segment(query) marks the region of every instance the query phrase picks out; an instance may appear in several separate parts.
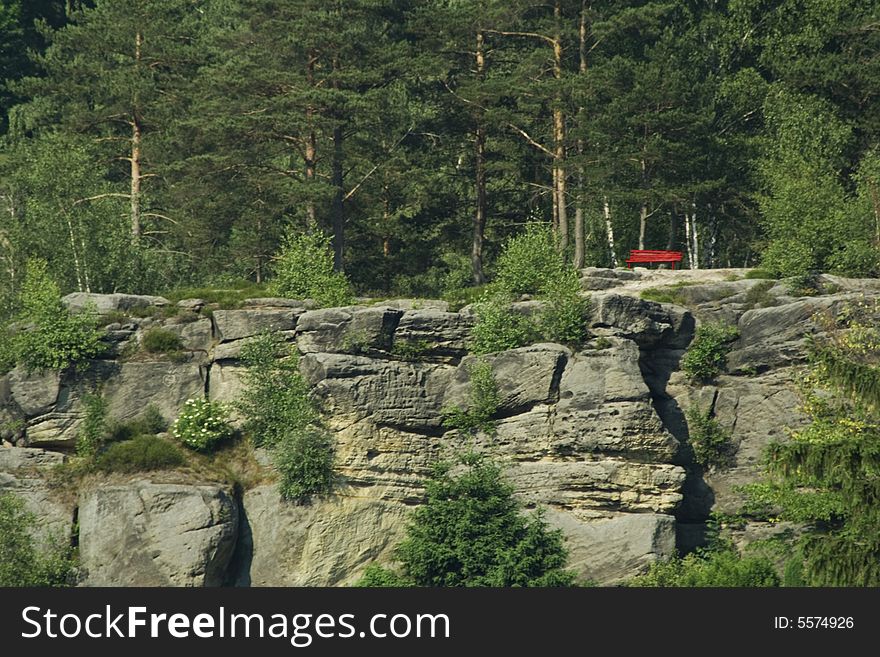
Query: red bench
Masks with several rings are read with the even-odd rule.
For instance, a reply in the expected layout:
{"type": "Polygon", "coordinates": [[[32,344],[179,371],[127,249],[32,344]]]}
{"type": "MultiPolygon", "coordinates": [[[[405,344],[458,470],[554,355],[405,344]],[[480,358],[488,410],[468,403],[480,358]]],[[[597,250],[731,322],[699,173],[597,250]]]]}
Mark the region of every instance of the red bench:
{"type": "Polygon", "coordinates": [[[675,262],[682,262],[683,253],[678,251],[660,250],[631,250],[629,258],[626,261],[629,269],[633,263],[664,263],[668,262],[672,264],[672,270],[675,270],[675,262]]]}

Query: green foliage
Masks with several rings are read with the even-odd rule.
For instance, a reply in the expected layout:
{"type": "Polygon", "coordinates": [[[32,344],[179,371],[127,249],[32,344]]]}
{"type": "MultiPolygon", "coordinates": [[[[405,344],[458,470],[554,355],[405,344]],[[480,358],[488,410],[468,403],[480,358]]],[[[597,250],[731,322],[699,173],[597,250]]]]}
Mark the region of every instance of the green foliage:
{"type": "Polygon", "coordinates": [[[383,588],[406,587],[412,586],[411,582],[399,574],[387,568],[382,567],[377,564],[370,564],[365,570],[361,578],[354,585],[355,587],[370,588],[383,588]]]}
{"type": "Polygon", "coordinates": [[[393,345],[392,352],[395,356],[403,360],[410,360],[415,361],[420,359],[430,352],[431,346],[429,342],[425,340],[395,340],[393,345]]]}
{"type": "Polygon", "coordinates": [[[466,409],[456,407],[443,410],[443,425],[461,432],[466,435],[476,435],[479,431],[494,437],[496,429],[496,423],[493,418],[500,404],[500,397],[496,381],[490,364],[484,360],[478,359],[470,364],[468,371],[470,379],[470,388],[468,404],[466,409]]]}
{"type": "Polygon", "coordinates": [[[522,234],[511,238],[506,242],[499,258],[496,279],[475,306],[476,322],[472,333],[473,341],[471,348],[474,353],[483,354],[524,346],[540,339],[577,345],[586,338],[585,320],[589,309],[588,301],[580,295],[581,288],[578,273],[566,265],[558,251],[554,234],[546,224],[530,223],[522,234]],[[541,310],[530,316],[511,309],[511,303],[524,293],[534,294],[544,302],[541,310]]]}
{"type": "Polygon", "coordinates": [[[717,420],[713,418],[711,408],[706,411],[694,404],[686,413],[688,423],[689,441],[694,454],[695,462],[705,467],[711,466],[721,468],[730,465],[732,458],[732,452],[729,433],[721,427],[717,420]]]}
{"type": "Polygon", "coordinates": [[[274,462],[281,478],[279,488],[282,499],[301,503],[309,500],[312,496],[327,493],[332,489],[334,453],[329,432],[324,428],[311,425],[294,431],[277,445],[274,462]]]}
{"type": "Polygon", "coordinates": [[[155,435],[168,430],[168,423],[155,405],[149,405],[141,416],[126,422],[108,422],[108,432],[107,441],[112,442],[128,440],[141,435],[155,435]]]}
{"type": "Polygon", "coordinates": [[[560,531],[549,531],[540,515],[525,516],[513,496],[512,488],[503,481],[498,467],[472,454],[462,460],[466,470],[456,475],[448,465],[438,465],[426,486],[426,502],[415,510],[405,538],[395,551],[402,568],[402,575],[372,572],[366,580],[385,585],[389,582],[419,586],[491,586],[498,587],[521,586],[571,586],[574,582],[574,574],[564,569],[567,557],[560,531]]]}
{"type": "Polygon", "coordinates": [[[757,307],[768,307],[775,304],[776,300],[769,292],[777,283],[773,280],[763,280],[751,287],[745,295],[744,302],[747,308],[750,309],[757,307]]]}
{"type": "Polygon", "coordinates": [[[313,299],[323,307],[345,306],[353,302],[354,298],[349,281],[343,274],[333,270],[333,254],[327,239],[316,233],[291,233],[285,237],[275,268],[276,277],[270,286],[270,292],[281,296],[298,299],[313,299]]]}
{"type": "Polygon", "coordinates": [[[78,455],[88,457],[94,456],[104,441],[107,431],[107,402],[99,392],[86,393],[83,398],[84,416],[77,435],[76,450],[78,455]]]}
{"type": "Polygon", "coordinates": [[[143,336],[141,345],[146,352],[156,354],[172,354],[180,352],[183,347],[181,339],[176,333],[159,327],[152,327],[145,332],[143,336]]]}
{"type": "Polygon", "coordinates": [[[640,296],[643,300],[652,301],[660,303],[670,303],[680,305],[686,305],[686,298],[680,289],[696,284],[692,282],[682,281],[672,285],[654,288],[648,288],[641,291],[640,296]]]}
{"type": "Polygon", "coordinates": [[[306,502],[312,495],[329,492],[332,484],[334,455],[329,433],[319,425],[320,413],[310,394],[308,385],[299,370],[298,352],[286,342],[282,335],[277,333],[264,333],[249,340],[242,348],[241,359],[245,366],[243,394],[235,406],[245,418],[245,431],[253,436],[255,445],[265,445],[273,449],[273,461],[280,475],[279,489],[284,500],[306,502]]]}
{"type": "Polygon", "coordinates": [[[248,340],[242,349],[240,358],[245,367],[243,377],[244,389],[235,406],[245,419],[244,430],[253,436],[255,445],[279,445],[291,431],[298,431],[318,421],[319,415],[310,394],[308,385],[299,370],[299,360],[297,351],[278,333],[265,333],[248,340]]]}
{"type": "Polygon", "coordinates": [[[236,281],[233,286],[203,287],[183,287],[164,292],[160,295],[170,301],[172,305],[184,299],[202,299],[208,304],[215,304],[221,309],[234,309],[240,307],[243,301],[252,298],[264,297],[268,295],[267,285],[258,285],[248,281],[236,281]]]}
{"type": "Polygon", "coordinates": [[[856,303],[842,308],[837,317],[816,318],[825,325],[826,337],[812,344],[808,372],[802,384],[805,412],[812,418],[809,425],[792,433],[788,442],[770,444],[766,456],[766,481],[748,487],[749,499],[748,512],[773,519],[789,520],[804,524],[806,531],[797,539],[793,550],[800,562],[800,580],[810,586],[880,586],[880,537],[876,529],[880,522],[880,416],[880,371],[877,346],[880,342],[880,327],[877,323],[876,304],[856,303]]]}
{"type": "Polygon", "coordinates": [[[528,345],[537,339],[537,331],[533,319],[525,314],[513,310],[509,299],[506,295],[488,291],[483,299],[474,306],[476,321],[472,331],[471,351],[476,354],[486,354],[515,348],[528,345]]]}
{"type": "Polygon", "coordinates": [[[755,268],[747,272],[744,277],[745,279],[750,280],[759,279],[764,280],[768,279],[773,280],[777,279],[774,273],[765,269],[755,268]]]}
{"type": "Polygon", "coordinates": [[[22,311],[18,321],[24,326],[13,338],[12,345],[16,360],[30,370],[63,369],[94,357],[101,351],[101,333],[96,329],[94,315],[88,311],[73,315],[63,306],[59,289],[49,275],[45,261],[30,261],[20,296],[22,311]]]}
{"type": "Polygon", "coordinates": [[[69,586],[73,584],[75,564],[70,549],[61,546],[58,540],[46,547],[39,547],[33,536],[37,526],[37,518],[26,510],[22,500],[10,493],[0,492],[0,587],[54,587],[69,586]]]}
{"type": "Polygon", "coordinates": [[[703,324],[697,330],[695,338],[681,360],[681,369],[694,381],[709,381],[724,370],[727,360],[727,355],[730,349],[730,343],[740,337],[737,327],[721,324],[703,324]]]}
{"type": "Polygon", "coordinates": [[[94,459],[93,466],[96,470],[106,473],[132,473],[168,469],[180,466],[185,463],[184,455],[178,447],[169,441],[153,435],[139,435],[132,439],[112,443],[94,459]]]}
{"type": "Polygon", "coordinates": [[[233,430],[229,422],[229,413],[222,404],[202,399],[190,399],[185,402],[183,410],[173,424],[171,430],[173,436],[187,447],[194,450],[205,452],[213,451],[217,445],[232,436],[233,430]]]}
{"type": "Polygon", "coordinates": [[[781,583],[772,562],[764,556],[740,556],[732,546],[726,548],[695,552],[682,558],[675,557],[668,560],[654,563],[647,574],[630,580],[628,586],[641,587],[681,587],[685,588],[702,587],[777,587],[781,583]]]}

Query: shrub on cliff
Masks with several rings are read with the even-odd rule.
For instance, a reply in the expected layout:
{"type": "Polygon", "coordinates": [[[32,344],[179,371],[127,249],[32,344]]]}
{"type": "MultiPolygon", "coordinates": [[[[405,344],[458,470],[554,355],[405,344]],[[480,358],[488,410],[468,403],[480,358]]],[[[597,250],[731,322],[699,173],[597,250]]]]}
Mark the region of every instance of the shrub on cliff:
{"type": "Polygon", "coordinates": [[[682,588],[705,587],[774,587],[779,586],[780,581],[772,562],[764,556],[740,556],[730,545],[719,549],[702,551],[690,554],[682,558],[675,557],[666,561],[654,563],[647,574],[630,580],[627,585],[637,587],[673,587],[682,588]]]}
{"type": "Polygon", "coordinates": [[[567,265],[557,248],[556,239],[550,227],[542,223],[530,223],[523,233],[507,240],[498,261],[498,275],[475,306],[476,322],[473,332],[472,352],[489,353],[526,345],[540,339],[569,344],[580,344],[586,336],[585,318],[588,310],[588,301],[580,295],[580,281],[576,271],[567,265]],[[529,316],[516,312],[510,305],[525,293],[533,295],[544,302],[541,310],[529,316]]]}
{"type": "Polygon", "coordinates": [[[352,303],[354,298],[350,282],[344,274],[333,270],[333,254],[326,237],[316,233],[289,233],[284,240],[281,251],[275,266],[275,279],[270,285],[270,293],[285,297],[299,299],[312,299],[323,307],[343,306],[352,303]]]}
{"type": "Polygon", "coordinates": [[[510,485],[503,481],[500,468],[476,455],[466,455],[462,460],[465,470],[456,475],[448,464],[438,465],[426,485],[426,502],[415,510],[404,540],[395,551],[401,569],[400,573],[375,566],[369,568],[358,586],[421,586],[444,587],[467,586],[507,587],[518,586],[572,586],[576,577],[565,569],[567,554],[560,531],[550,530],[539,514],[524,515],[510,485]]]}
{"type": "Polygon", "coordinates": [[[730,344],[740,336],[737,327],[720,324],[703,324],[697,330],[695,338],[681,360],[681,368],[693,381],[707,381],[712,379],[723,371],[727,363],[727,355],[730,350],[730,344]]]}
{"type": "Polygon", "coordinates": [[[20,297],[22,310],[17,318],[18,330],[10,337],[10,347],[5,359],[22,364],[29,370],[63,369],[96,356],[101,350],[100,340],[101,334],[97,329],[94,314],[86,311],[73,315],[63,306],[59,288],[49,275],[46,262],[41,260],[31,260],[28,265],[20,297]]]}
{"type": "Polygon", "coordinates": [[[185,402],[183,410],[173,424],[171,431],[174,437],[187,447],[193,450],[207,452],[213,450],[218,444],[232,436],[233,430],[230,424],[228,411],[220,403],[201,399],[190,399],[185,402]]]}
{"type": "Polygon", "coordinates": [[[72,584],[74,569],[74,562],[69,548],[60,546],[57,542],[41,549],[33,538],[32,532],[36,526],[37,520],[35,516],[27,511],[21,499],[9,493],[0,493],[0,587],[53,587],[68,586],[72,584]]]}

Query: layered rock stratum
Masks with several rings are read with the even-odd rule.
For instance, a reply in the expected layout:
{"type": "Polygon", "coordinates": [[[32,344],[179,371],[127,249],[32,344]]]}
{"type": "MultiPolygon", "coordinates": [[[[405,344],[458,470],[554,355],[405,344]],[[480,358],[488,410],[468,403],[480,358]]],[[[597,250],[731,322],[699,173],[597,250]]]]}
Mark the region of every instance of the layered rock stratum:
{"type": "Polygon", "coordinates": [[[125,317],[107,326],[108,357],[67,372],[28,373],[18,368],[0,378],[0,491],[16,492],[39,518],[41,539],[72,537],[79,547],[82,585],[253,586],[330,586],[352,584],[370,562],[389,562],[434,462],[472,448],[496,457],[526,509],[540,510],[550,525],[563,531],[572,567],[582,578],[613,585],[644,571],[655,561],[700,544],[710,512],[734,513],[742,503],[741,485],[759,478],[762,448],[804,422],[794,382],[806,358],[806,340],[821,330],[816,313],[835,313],[845,304],[880,294],[880,282],[823,276],[818,296],[795,296],[786,284],[744,279],[744,270],[670,271],[586,269],[581,282],[590,299],[589,340],[576,349],[557,344],[537,344],[486,356],[500,390],[496,435],[465,438],[443,425],[443,409],[469,404],[471,308],[453,312],[441,301],[400,300],[318,310],[308,301],[252,298],[236,309],[212,309],[199,299],[180,302],[181,313],[168,319],[124,315],[134,309],[169,307],[167,299],[129,295],[70,295],[65,301],[74,311],[88,306],[125,317]],[[281,501],[266,465],[265,477],[239,490],[192,470],[86,478],[76,491],[59,490],[49,473],[72,452],[84,414],[84,394],[100,386],[113,419],[133,419],[151,404],[171,421],[188,398],[203,397],[230,403],[242,392],[241,346],[266,329],[280,331],[302,354],[300,365],[335,437],[337,484],[331,495],[302,506],[281,501]],[[728,357],[728,372],[707,385],[694,385],[678,367],[700,321],[735,323],[741,332],[728,357]],[[694,404],[711,411],[730,435],[734,451],[729,468],[702,468],[692,462],[685,413],[694,404]],[[136,350],[146,330],[160,325],[183,340],[185,359],[151,356],[136,350]],[[675,285],[675,304],[642,300],[646,288],[675,285]]]}

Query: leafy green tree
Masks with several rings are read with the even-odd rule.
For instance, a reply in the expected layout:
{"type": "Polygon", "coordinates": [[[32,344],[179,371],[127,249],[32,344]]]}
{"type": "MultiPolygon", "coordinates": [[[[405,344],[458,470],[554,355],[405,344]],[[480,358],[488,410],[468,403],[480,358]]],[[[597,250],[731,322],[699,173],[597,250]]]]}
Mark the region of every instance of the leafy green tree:
{"type": "Polygon", "coordinates": [[[374,567],[368,573],[363,585],[452,586],[572,586],[575,575],[564,569],[567,556],[560,531],[549,531],[541,516],[524,516],[510,486],[502,480],[500,468],[474,455],[462,459],[466,469],[458,475],[447,465],[438,466],[426,486],[426,502],[414,512],[406,537],[395,552],[403,571],[398,575],[374,567]]]}
{"type": "Polygon", "coordinates": [[[313,299],[324,307],[342,306],[352,302],[353,298],[350,284],[345,274],[334,270],[333,255],[326,239],[315,233],[305,233],[299,234],[289,233],[285,239],[281,252],[275,265],[276,276],[269,289],[280,296],[298,299],[313,299]]]}

